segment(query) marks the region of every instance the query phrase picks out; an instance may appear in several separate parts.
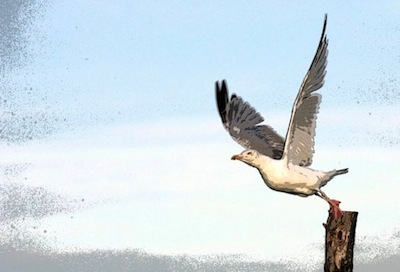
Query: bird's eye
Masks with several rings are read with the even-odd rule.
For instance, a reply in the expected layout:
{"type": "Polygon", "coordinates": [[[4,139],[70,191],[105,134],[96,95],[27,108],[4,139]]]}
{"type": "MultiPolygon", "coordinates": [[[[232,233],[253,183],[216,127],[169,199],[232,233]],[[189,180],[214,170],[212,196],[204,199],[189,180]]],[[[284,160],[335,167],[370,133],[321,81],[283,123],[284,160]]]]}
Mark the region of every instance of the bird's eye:
{"type": "Polygon", "coordinates": [[[252,155],[252,152],[250,150],[248,153],[247,151],[247,155],[252,155]]]}

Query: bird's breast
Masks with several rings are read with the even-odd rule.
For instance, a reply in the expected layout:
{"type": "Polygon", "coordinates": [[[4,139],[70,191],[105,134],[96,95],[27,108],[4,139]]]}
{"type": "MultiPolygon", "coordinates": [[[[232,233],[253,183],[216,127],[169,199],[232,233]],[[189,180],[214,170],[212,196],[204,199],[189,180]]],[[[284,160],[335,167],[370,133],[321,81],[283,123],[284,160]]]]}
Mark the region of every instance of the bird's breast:
{"type": "Polygon", "coordinates": [[[314,194],[318,184],[317,185],[318,181],[315,176],[311,169],[304,168],[299,166],[291,167],[291,165],[284,164],[281,160],[276,160],[267,165],[260,167],[259,171],[264,181],[267,186],[274,190],[295,194],[302,195],[307,195],[314,194]]]}

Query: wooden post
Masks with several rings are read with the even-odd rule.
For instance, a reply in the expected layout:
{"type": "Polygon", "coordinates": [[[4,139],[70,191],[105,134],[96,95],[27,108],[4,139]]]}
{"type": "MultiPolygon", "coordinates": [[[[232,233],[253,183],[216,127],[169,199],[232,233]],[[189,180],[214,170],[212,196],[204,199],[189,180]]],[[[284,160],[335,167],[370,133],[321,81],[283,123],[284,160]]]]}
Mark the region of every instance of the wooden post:
{"type": "Polygon", "coordinates": [[[327,224],[323,224],[326,230],[325,249],[325,261],[324,272],[349,272],[353,271],[353,252],[355,240],[355,232],[358,212],[343,211],[343,216],[336,221],[330,213],[327,220],[327,224]]]}

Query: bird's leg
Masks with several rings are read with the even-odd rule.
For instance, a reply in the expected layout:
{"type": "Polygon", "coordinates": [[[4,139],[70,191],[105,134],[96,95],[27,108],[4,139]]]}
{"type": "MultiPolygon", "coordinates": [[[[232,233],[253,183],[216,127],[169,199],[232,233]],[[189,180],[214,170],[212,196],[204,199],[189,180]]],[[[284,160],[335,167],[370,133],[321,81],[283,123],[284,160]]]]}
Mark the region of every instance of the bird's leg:
{"type": "Polygon", "coordinates": [[[342,216],[343,213],[339,207],[340,201],[334,199],[330,199],[325,193],[320,190],[315,194],[317,195],[326,201],[327,201],[330,206],[329,213],[331,213],[336,221],[338,219],[342,216]]]}

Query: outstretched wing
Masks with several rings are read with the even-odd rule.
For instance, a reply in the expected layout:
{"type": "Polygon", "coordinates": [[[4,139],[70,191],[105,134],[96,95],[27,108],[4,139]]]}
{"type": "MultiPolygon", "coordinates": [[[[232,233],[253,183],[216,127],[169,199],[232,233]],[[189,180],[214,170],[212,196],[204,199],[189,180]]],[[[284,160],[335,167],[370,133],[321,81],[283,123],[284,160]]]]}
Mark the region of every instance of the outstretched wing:
{"type": "Polygon", "coordinates": [[[283,158],[288,163],[304,166],[309,166],[312,162],[312,158],[314,151],[314,140],[317,115],[321,99],[321,95],[314,92],[321,88],[323,85],[326,72],[328,49],[327,51],[328,42],[325,31],[327,22],[327,14],[325,18],[322,32],[318,48],[310,67],[302,83],[298,94],[293,105],[289,126],[286,137],[283,158]]]}
{"type": "Polygon", "coordinates": [[[248,103],[243,101],[242,98],[233,94],[229,100],[228,88],[225,80],[223,80],[221,86],[216,81],[215,90],[218,110],[223,124],[234,140],[247,149],[254,149],[263,154],[272,158],[279,159],[282,157],[284,143],[284,139],[272,128],[266,125],[257,125],[264,121],[263,117],[248,103]]]}

